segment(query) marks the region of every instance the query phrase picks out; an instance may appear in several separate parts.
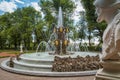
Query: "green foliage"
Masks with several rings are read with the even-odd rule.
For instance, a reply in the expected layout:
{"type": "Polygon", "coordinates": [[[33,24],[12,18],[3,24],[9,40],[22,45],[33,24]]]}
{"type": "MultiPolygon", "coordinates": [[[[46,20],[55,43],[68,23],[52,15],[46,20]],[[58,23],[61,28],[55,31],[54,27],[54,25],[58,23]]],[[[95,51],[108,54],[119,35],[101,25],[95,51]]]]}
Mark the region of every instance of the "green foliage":
{"type": "Polygon", "coordinates": [[[28,49],[30,49],[31,37],[31,36],[33,29],[37,28],[34,26],[37,26],[35,19],[36,17],[39,18],[39,23],[43,23],[43,21],[41,19],[41,14],[38,12],[32,7],[27,7],[20,9],[18,8],[15,12],[11,13],[5,13],[5,14],[0,16],[0,48],[6,48],[7,44],[9,48],[13,48],[18,49],[22,41],[23,42],[24,42],[25,47],[28,49]],[[6,41],[8,41],[10,42],[6,44],[6,41]]]}
{"type": "Polygon", "coordinates": [[[86,19],[88,23],[88,25],[92,27],[92,25],[93,27],[96,22],[95,8],[95,6],[93,4],[94,0],[81,0],[81,1],[86,12],[86,19]]]}
{"type": "MultiPolygon", "coordinates": [[[[86,19],[88,23],[89,34],[90,32],[91,34],[92,30],[96,29],[100,32],[98,33],[100,34],[96,35],[101,37],[100,43],[101,45],[102,40],[102,36],[104,31],[106,27],[106,23],[105,22],[99,23],[96,22],[97,17],[95,13],[95,6],[93,4],[94,0],[81,0],[82,4],[85,9],[86,15],[86,19]]],[[[89,35],[89,42],[91,38],[90,37],[89,35]]]]}
{"type": "Polygon", "coordinates": [[[99,51],[100,53],[102,49],[100,48],[103,46],[88,46],[88,50],[90,51],[94,51],[92,52],[97,51],[98,52],[99,51]]]}
{"type": "Polygon", "coordinates": [[[45,21],[47,22],[48,26],[51,26],[52,23],[57,23],[57,17],[56,19],[58,12],[60,5],[62,7],[64,22],[64,24],[68,24],[66,23],[71,20],[68,19],[69,16],[71,16],[75,8],[75,5],[73,1],[71,0],[40,0],[39,5],[40,5],[45,16],[45,21]]]}

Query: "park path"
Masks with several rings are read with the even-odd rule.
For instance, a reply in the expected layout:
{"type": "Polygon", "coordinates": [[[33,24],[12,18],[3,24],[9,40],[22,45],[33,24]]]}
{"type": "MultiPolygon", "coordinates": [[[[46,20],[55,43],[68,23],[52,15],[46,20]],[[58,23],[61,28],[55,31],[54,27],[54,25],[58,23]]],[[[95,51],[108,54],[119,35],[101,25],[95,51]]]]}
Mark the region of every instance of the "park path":
{"type": "Polygon", "coordinates": [[[0,52],[0,57],[8,57],[15,56],[15,54],[13,54],[5,52],[0,52]]]}

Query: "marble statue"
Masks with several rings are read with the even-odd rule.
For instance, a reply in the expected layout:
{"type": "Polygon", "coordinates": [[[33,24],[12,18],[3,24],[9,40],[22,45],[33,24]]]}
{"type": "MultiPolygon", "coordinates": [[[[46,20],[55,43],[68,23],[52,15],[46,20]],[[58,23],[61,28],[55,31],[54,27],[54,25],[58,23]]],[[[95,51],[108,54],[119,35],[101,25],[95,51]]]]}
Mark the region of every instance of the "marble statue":
{"type": "Polygon", "coordinates": [[[120,80],[120,10],[119,12],[120,6],[120,0],[95,0],[94,4],[96,8],[96,12],[98,16],[97,21],[98,22],[102,22],[104,20],[108,25],[105,30],[103,34],[103,38],[102,53],[102,60],[101,62],[103,66],[103,68],[98,70],[97,74],[96,75],[95,80],[120,80]]]}
{"type": "Polygon", "coordinates": [[[102,52],[103,54],[102,59],[105,60],[120,60],[120,10],[119,12],[120,4],[120,0],[95,0],[94,4],[96,8],[96,12],[98,16],[97,21],[98,22],[102,22],[104,20],[108,25],[104,32],[103,37],[103,41],[102,52]]]}
{"type": "Polygon", "coordinates": [[[23,53],[23,44],[21,44],[20,47],[20,53],[23,53]]]}

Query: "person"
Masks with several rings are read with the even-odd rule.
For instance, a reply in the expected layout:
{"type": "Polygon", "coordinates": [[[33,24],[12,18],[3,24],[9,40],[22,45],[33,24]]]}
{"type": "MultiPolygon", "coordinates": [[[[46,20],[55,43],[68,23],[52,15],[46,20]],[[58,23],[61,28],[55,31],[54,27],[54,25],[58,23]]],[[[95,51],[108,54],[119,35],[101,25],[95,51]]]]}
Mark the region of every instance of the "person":
{"type": "Polygon", "coordinates": [[[106,0],[95,0],[94,4],[96,8],[96,12],[98,16],[97,21],[97,22],[101,22],[104,21],[108,24],[106,29],[105,30],[103,34],[103,38],[102,51],[102,59],[105,60],[120,60],[120,14],[119,10],[120,6],[120,0],[108,0],[110,1],[106,0]]]}

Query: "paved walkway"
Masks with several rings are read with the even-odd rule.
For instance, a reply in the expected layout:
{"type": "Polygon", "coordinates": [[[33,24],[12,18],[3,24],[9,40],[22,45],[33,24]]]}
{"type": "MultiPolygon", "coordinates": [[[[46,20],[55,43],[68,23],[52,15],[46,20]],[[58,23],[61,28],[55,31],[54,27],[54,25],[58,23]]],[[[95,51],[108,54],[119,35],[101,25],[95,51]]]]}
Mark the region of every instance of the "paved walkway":
{"type": "MultiPolygon", "coordinates": [[[[90,76],[76,77],[42,77],[30,76],[17,74],[5,71],[6,70],[2,70],[0,67],[0,80],[94,80],[94,76],[90,76]]],[[[5,60],[7,58],[1,58],[0,61],[1,64],[1,61],[5,60]]]]}
{"type": "Polygon", "coordinates": [[[0,55],[0,57],[4,57],[15,56],[15,54],[11,54],[6,52],[1,52],[0,55]]]}

